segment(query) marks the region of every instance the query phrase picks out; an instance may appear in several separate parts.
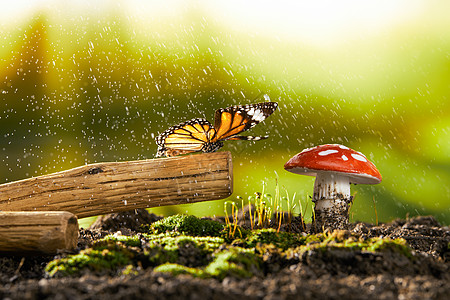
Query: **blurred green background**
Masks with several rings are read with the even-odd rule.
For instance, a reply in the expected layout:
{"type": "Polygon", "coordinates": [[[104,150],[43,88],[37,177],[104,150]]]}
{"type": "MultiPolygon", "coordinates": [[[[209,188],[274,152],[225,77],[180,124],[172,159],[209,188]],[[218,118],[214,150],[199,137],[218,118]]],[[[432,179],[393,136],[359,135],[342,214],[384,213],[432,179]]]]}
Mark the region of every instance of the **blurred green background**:
{"type": "MultiPolygon", "coordinates": [[[[56,172],[88,163],[152,158],[156,151],[154,137],[172,125],[194,117],[204,117],[213,122],[214,110],[228,106],[263,101],[258,95],[265,93],[280,104],[279,109],[267,120],[250,131],[251,135],[270,134],[270,139],[257,142],[229,141],[222,150],[232,151],[234,168],[234,194],[229,200],[241,195],[245,198],[267,185],[265,191],[273,194],[276,180],[292,194],[309,206],[309,219],[314,178],[287,173],[283,168],[285,161],[306,147],[326,143],[340,143],[362,152],[378,167],[383,177],[383,183],[373,186],[351,186],[356,195],[351,220],[375,221],[374,200],[379,220],[385,222],[397,217],[431,214],[446,225],[450,223],[450,35],[450,1],[271,1],[78,1],[31,1],[17,0],[2,8],[0,15],[0,120],[1,140],[0,183],[56,172]]],[[[157,213],[170,214],[179,212],[199,215],[223,215],[223,200],[153,209],[157,213]]]]}

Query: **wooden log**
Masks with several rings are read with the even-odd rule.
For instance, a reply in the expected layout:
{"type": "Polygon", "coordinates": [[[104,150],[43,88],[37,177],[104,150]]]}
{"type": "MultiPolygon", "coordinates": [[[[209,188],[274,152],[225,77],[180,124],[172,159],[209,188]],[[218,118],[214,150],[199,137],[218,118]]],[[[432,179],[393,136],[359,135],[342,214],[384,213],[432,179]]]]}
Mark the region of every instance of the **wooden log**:
{"type": "Polygon", "coordinates": [[[212,153],[136,161],[95,163],[60,172],[8,183],[0,185],[0,211],[68,211],[80,218],[122,211],[168,205],[189,203],[226,198],[232,193],[232,167],[231,154],[227,152],[212,153]]]}
{"type": "Polygon", "coordinates": [[[63,250],[72,250],[76,248],[78,239],[78,222],[76,216],[68,212],[56,212],[0,212],[0,253],[12,253],[16,254],[31,253],[35,253],[54,254],[63,250]]]}

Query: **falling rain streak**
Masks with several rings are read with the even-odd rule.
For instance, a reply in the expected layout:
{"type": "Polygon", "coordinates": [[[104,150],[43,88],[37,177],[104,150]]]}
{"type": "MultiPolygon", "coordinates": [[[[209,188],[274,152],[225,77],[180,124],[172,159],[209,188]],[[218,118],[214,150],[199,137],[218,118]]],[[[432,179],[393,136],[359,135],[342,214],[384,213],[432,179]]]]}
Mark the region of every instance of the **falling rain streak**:
{"type": "MultiPolygon", "coordinates": [[[[241,10],[230,12],[231,7],[221,3],[221,11],[200,2],[199,6],[187,4],[175,14],[162,8],[138,11],[125,2],[106,11],[94,5],[91,12],[65,8],[77,4],[56,2],[54,7],[45,7],[25,18],[19,15],[6,21],[1,31],[0,64],[1,182],[8,182],[67,169],[94,162],[121,161],[152,158],[156,150],[155,137],[170,126],[195,117],[210,118],[218,108],[264,101],[264,93],[280,104],[278,113],[253,129],[251,135],[270,135],[266,141],[230,143],[223,148],[232,153],[235,167],[234,195],[250,195],[260,190],[264,181],[269,189],[275,185],[275,170],[280,184],[303,199],[309,197],[311,181],[307,178],[300,182],[282,169],[285,161],[304,148],[327,143],[343,144],[360,151],[376,164],[385,179],[379,188],[356,186],[357,200],[352,209],[356,219],[371,221],[374,213],[367,209],[375,198],[381,219],[387,220],[414,212],[434,215],[441,221],[450,223],[450,133],[448,77],[450,24],[447,18],[430,6],[437,16],[432,20],[412,6],[405,10],[395,12],[395,18],[369,11],[359,12],[374,22],[369,26],[351,16],[342,19],[330,18],[332,25],[325,29],[313,22],[319,18],[316,11],[302,12],[303,19],[288,13],[283,19],[277,10],[257,15],[256,10],[248,11],[246,18],[239,18],[241,10]]],[[[222,202],[192,205],[191,212],[200,215],[224,213],[222,202]]]]}

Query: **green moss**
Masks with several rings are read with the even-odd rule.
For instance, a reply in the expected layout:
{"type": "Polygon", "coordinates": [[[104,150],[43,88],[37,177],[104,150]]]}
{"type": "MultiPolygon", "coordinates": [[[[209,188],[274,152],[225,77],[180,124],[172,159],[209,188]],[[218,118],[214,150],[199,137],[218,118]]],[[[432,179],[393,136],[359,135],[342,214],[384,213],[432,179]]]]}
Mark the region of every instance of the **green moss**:
{"type": "Polygon", "coordinates": [[[179,264],[170,263],[166,263],[156,267],[153,272],[163,272],[170,273],[175,276],[181,274],[187,274],[191,275],[195,277],[205,278],[209,276],[202,270],[198,268],[192,268],[184,266],[179,264]]]}
{"type": "Polygon", "coordinates": [[[364,250],[374,252],[387,251],[391,251],[399,253],[409,258],[412,258],[412,253],[410,248],[407,244],[405,240],[400,238],[398,239],[390,240],[392,239],[382,238],[374,238],[369,240],[369,244],[368,246],[364,248],[364,250]]]}
{"type": "Polygon", "coordinates": [[[195,277],[206,278],[212,277],[221,280],[227,276],[231,276],[244,278],[248,278],[256,275],[261,274],[260,268],[261,260],[253,251],[236,247],[221,251],[215,254],[214,260],[205,267],[191,268],[183,265],[172,263],[166,263],[158,266],[153,270],[156,272],[167,272],[173,275],[184,274],[189,274],[195,277]]]}
{"type": "Polygon", "coordinates": [[[126,265],[131,264],[136,252],[132,247],[138,246],[141,244],[139,236],[128,237],[126,236],[114,236],[110,235],[97,241],[90,248],[80,251],[80,253],[63,258],[54,260],[47,265],[45,271],[51,276],[62,276],[78,274],[85,269],[89,269],[95,271],[100,271],[107,270],[112,271],[126,265]]]}
{"type": "Polygon", "coordinates": [[[102,243],[103,241],[107,241],[107,242],[111,241],[116,242],[120,242],[126,246],[137,247],[141,246],[141,238],[139,235],[129,236],[124,236],[108,235],[96,242],[96,244],[102,243]]]}
{"type": "Polygon", "coordinates": [[[247,278],[261,273],[260,268],[261,262],[262,262],[260,257],[250,251],[246,251],[241,248],[234,247],[222,252],[216,254],[214,261],[207,266],[204,271],[211,276],[221,280],[227,276],[231,276],[247,278]]]}
{"type": "Polygon", "coordinates": [[[186,260],[184,256],[194,256],[197,263],[208,263],[211,254],[224,243],[224,239],[217,237],[195,237],[182,235],[173,237],[174,236],[158,235],[148,235],[149,240],[147,244],[146,243],[145,253],[149,258],[151,265],[156,265],[163,264],[167,262],[171,263],[175,263],[181,260],[186,260]]]}
{"type": "Polygon", "coordinates": [[[159,245],[155,245],[148,247],[145,251],[145,256],[147,256],[150,265],[155,266],[168,262],[170,263],[174,263],[178,261],[179,256],[178,255],[178,250],[165,249],[163,246],[159,245]]]}
{"type": "Polygon", "coordinates": [[[341,230],[337,230],[326,234],[321,233],[312,235],[309,235],[303,239],[304,244],[293,251],[303,252],[312,250],[321,251],[327,251],[335,249],[341,249],[365,251],[373,252],[390,251],[397,252],[410,258],[412,257],[411,250],[403,239],[397,239],[393,240],[388,238],[379,238],[361,239],[352,235],[349,231],[341,230]]]}
{"type": "Polygon", "coordinates": [[[116,267],[124,266],[131,263],[131,257],[125,252],[105,249],[99,250],[88,248],[90,249],[83,250],[78,254],[70,256],[66,258],[58,259],[52,261],[46,266],[45,271],[51,276],[60,275],[64,276],[77,274],[84,269],[88,269],[96,271],[105,270],[112,270],[118,268],[116,267]]]}
{"type": "Polygon", "coordinates": [[[278,232],[274,229],[259,229],[251,232],[243,242],[246,248],[253,248],[257,246],[255,245],[262,244],[272,244],[284,251],[285,250],[302,244],[303,240],[296,234],[285,232],[278,232]]]}
{"type": "Polygon", "coordinates": [[[184,274],[189,274],[196,277],[204,278],[213,277],[221,280],[227,276],[231,276],[245,278],[251,277],[261,273],[260,269],[261,259],[255,254],[252,251],[240,248],[234,247],[227,250],[216,253],[214,257],[214,260],[205,267],[192,268],[173,263],[167,263],[160,265],[153,270],[156,272],[167,272],[173,275],[184,274]]]}
{"type": "Polygon", "coordinates": [[[154,223],[150,225],[147,232],[156,234],[160,233],[171,232],[175,231],[181,234],[189,235],[194,236],[220,236],[224,227],[225,226],[216,221],[201,219],[191,215],[176,215],[167,217],[154,223]]]}
{"type": "Polygon", "coordinates": [[[227,243],[231,243],[234,241],[240,239],[238,240],[246,239],[251,232],[250,230],[247,230],[240,226],[236,226],[232,223],[225,225],[220,235],[227,243]]]}
{"type": "Polygon", "coordinates": [[[150,235],[146,236],[148,239],[146,243],[145,247],[159,246],[166,250],[170,251],[175,250],[182,248],[190,247],[199,249],[203,251],[210,252],[221,246],[224,242],[224,238],[214,237],[196,237],[183,235],[175,236],[169,236],[162,234],[158,235],[150,235]]]}
{"type": "Polygon", "coordinates": [[[249,277],[261,274],[263,263],[275,257],[280,260],[298,259],[299,255],[307,251],[329,251],[337,249],[342,249],[350,251],[361,251],[378,252],[387,251],[396,252],[411,258],[412,254],[410,249],[404,240],[400,239],[393,240],[384,238],[361,239],[349,231],[339,230],[329,233],[322,233],[310,235],[302,235],[284,232],[278,232],[273,229],[260,229],[252,231],[244,231],[241,238],[233,240],[227,231],[231,228],[226,228],[216,222],[185,216],[173,216],[166,222],[154,223],[153,234],[143,233],[133,236],[120,236],[110,235],[94,243],[91,248],[84,250],[77,254],[52,261],[47,265],[46,270],[50,276],[61,276],[79,274],[86,270],[90,270],[102,272],[114,272],[122,274],[136,274],[138,266],[143,268],[154,266],[156,271],[167,272],[174,274],[190,274],[201,278],[210,277],[221,279],[227,276],[244,277],[249,277]],[[214,236],[201,236],[209,232],[214,236]],[[188,231],[190,235],[182,234],[188,231]]]}
{"type": "Polygon", "coordinates": [[[138,271],[137,271],[135,266],[131,264],[128,265],[124,268],[122,269],[121,274],[124,275],[137,275],[138,273],[138,271]]]}
{"type": "Polygon", "coordinates": [[[303,238],[303,243],[306,244],[312,244],[322,242],[324,239],[323,234],[311,234],[304,237],[303,238]]]}

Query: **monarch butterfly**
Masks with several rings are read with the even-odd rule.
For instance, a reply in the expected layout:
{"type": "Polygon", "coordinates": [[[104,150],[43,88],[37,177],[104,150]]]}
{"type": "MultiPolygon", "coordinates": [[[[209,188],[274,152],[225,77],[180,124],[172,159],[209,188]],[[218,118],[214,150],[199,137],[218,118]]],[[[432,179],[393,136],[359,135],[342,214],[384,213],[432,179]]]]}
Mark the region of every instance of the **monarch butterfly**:
{"type": "Polygon", "coordinates": [[[192,119],[171,127],[155,138],[158,148],[156,157],[166,156],[169,157],[194,152],[214,152],[223,146],[223,140],[251,140],[255,141],[267,138],[269,136],[243,136],[237,135],[248,130],[263,121],[275,111],[278,105],[276,102],[265,102],[255,104],[234,106],[216,110],[214,128],[208,120],[201,118],[192,119]]]}

